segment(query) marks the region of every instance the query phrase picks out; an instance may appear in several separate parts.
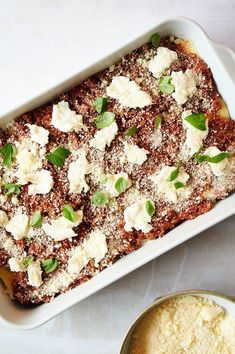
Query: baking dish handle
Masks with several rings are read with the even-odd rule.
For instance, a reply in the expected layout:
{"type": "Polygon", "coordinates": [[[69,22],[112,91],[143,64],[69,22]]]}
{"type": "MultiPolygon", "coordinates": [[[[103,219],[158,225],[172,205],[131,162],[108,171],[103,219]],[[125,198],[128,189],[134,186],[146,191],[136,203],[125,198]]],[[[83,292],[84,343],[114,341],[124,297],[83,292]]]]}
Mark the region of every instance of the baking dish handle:
{"type": "Polygon", "coordinates": [[[227,69],[228,67],[229,71],[229,74],[233,79],[235,83],[235,52],[231,49],[223,45],[217,43],[213,43],[214,49],[219,57],[222,63],[224,63],[227,69]]]}

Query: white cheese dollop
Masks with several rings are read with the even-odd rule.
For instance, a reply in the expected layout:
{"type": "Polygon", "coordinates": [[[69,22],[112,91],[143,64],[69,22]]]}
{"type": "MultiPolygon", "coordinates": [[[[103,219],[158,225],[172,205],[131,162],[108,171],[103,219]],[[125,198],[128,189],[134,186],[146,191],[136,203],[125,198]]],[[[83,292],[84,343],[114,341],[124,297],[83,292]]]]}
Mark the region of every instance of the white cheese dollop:
{"type": "Polygon", "coordinates": [[[90,258],[94,259],[96,264],[98,264],[104,257],[108,250],[107,246],[106,237],[104,233],[103,233],[99,230],[94,230],[94,231],[90,233],[89,238],[84,240],[83,245],[83,247],[88,258],[90,258]]]}
{"type": "Polygon", "coordinates": [[[29,219],[27,215],[20,212],[19,212],[13,216],[9,222],[5,225],[5,229],[12,234],[15,240],[20,240],[27,236],[29,229],[29,219]]]}
{"type": "Polygon", "coordinates": [[[115,137],[118,131],[118,127],[115,121],[109,126],[104,128],[96,132],[95,137],[90,140],[89,141],[89,145],[94,148],[104,151],[106,146],[110,146],[110,145],[112,141],[115,137]]]}
{"type": "Polygon", "coordinates": [[[176,52],[168,49],[169,48],[163,47],[159,47],[157,50],[157,55],[155,55],[153,59],[151,59],[148,63],[148,68],[152,73],[154,77],[159,78],[161,77],[165,70],[169,68],[172,63],[178,59],[178,56],[176,52]]]}
{"type": "Polygon", "coordinates": [[[112,83],[106,89],[106,94],[110,97],[118,100],[121,105],[131,108],[142,108],[153,103],[150,95],[146,92],[141,90],[139,86],[135,81],[131,81],[128,77],[122,76],[117,76],[112,79],[112,83]]]}
{"type": "Polygon", "coordinates": [[[71,110],[69,107],[69,103],[63,100],[57,104],[53,105],[52,120],[51,122],[54,127],[63,132],[75,131],[77,132],[82,129],[87,131],[87,127],[83,124],[83,119],[81,115],[76,114],[76,112],[71,110]]]}
{"type": "Polygon", "coordinates": [[[133,145],[126,142],[124,142],[124,151],[126,155],[127,161],[134,164],[142,165],[147,159],[147,154],[150,153],[146,150],[142,148],[140,148],[136,145],[133,145]]]}
{"type": "Polygon", "coordinates": [[[22,272],[26,270],[26,268],[23,263],[21,259],[20,261],[18,258],[13,257],[11,258],[10,258],[8,262],[9,264],[10,270],[14,272],[22,272]]]}
{"type": "Polygon", "coordinates": [[[164,166],[158,173],[151,176],[149,178],[156,186],[158,189],[159,193],[164,195],[169,202],[175,203],[178,201],[178,197],[184,190],[184,188],[182,188],[176,189],[174,185],[177,182],[181,182],[185,184],[188,180],[189,179],[189,175],[180,168],[179,171],[178,177],[172,181],[169,181],[170,176],[172,172],[176,170],[177,167],[171,166],[164,166]]]}
{"type": "Polygon", "coordinates": [[[28,284],[32,286],[37,288],[38,287],[42,284],[42,276],[41,278],[42,271],[40,266],[40,262],[38,261],[34,261],[30,263],[27,268],[28,278],[28,284]]]}
{"type": "Polygon", "coordinates": [[[106,237],[101,231],[97,229],[91,232],[88,238],[83,241],[82,245],[75,248],[72,252],[72,254],[68,261],[68,272],[71,273],[79,274],[84,267],[86,266],[90,259],[94,259],[95,263],[98,264],[104,257],[108,250],[107,246],[106,237]]]}
{"type": "Polygon", "coordinates": [[[1,210],[0,211],[0,227],[1,227],[5,226],[8,222],[8,217],[5,211],[1,210]]]}
{"type": "MultiPolygon", "coordinates": [[[[221,161],[217,163],[212,163],[208,162],[212,171],[215,176],[219,176],[223,174],[225,170],[228,165],[228,158],[226,158],[221,161]]],[[[211,146],[205,150],[203,154],[204,155],[206,155],[210,157],[213,157],[223,152],[215,146],[211,146]]]]}
{"type": "MultiPolygon", "coordinates": [[[[151,220],[151,216],[147,213],[146,206],[146,204],[147,200],[145,199],[137,202],[131,205],[124,210],[124,216],[125,224],[124,229],[127,231],[132,231],[133,228],[139,231],[139,230],[145,233],[149,232],[152,228],[150,224],[151,220]]],[[[154,205],[153,201],[152,204],[154,205]]]]}
{"type": "Polygon", "coordinates": [[[204,132],[196,128],[186,121],[185,118],[193,113],[189,110],[185,110],[182,114],[183,125],[186,130],[186,138],[184,146],[185,153],[191,156],[198,152],[201,147],[203,142],[206,138],[208,134],[208,121],[207,119],[205,123],[207,128],[204,132]]]}
{"type": "Polygon", "coordinates": [[[28,181],[32,183],[28,187],[28,194],[31,195],[42,194],[46,194],[50,192],[50,191],[53,186],[53,179],[51,175],[50,171],[43,169],[38,171],[37,171],[29,176],[28,181]]]}
{"type": "Polygon", "coordinates": [[[86,192],[90,189],[86,182],[85,176],[91,172],[91,167],[87,159],[86,160],[86,155],[85,151],[81,151],[80,154],[79,158],[75,161],[70,163],[68,170],[68,174],[67,174],[70,185],[70,193],[81,193],[82,191],[86,192]]]}
{"type": "Polygon", "coordinates": [[[86,266],[89,261],[89,260],[83,247],[79,246],[77,247],[76,247],[68,261],[68,272],[71,273],[79,274],[84,267],[86,266]]]}
{"type": "Polygon", "coordinates": [[[119,178],[124,178],[124,179],[127,183],[127,189],[132,185],[131,181],[128,176],[128,174],[124,172],[121,172],[117,174],[106,174],[105,176],[107,180],[107,181],[104,185],[105,188],[108,193],[112,196],[117,196],[120,194],[115,187],[115,185],[119,178]]]}
{"type": "Polygon", "coordinates": [[[30,131],[31,136],[31,140],[39,144],[43,147],[44,146],[48,143],[48,141],[49,131],[42,127],[36,125],[26,124],[28,127],[30,131]]]}
{"type": "Polygon", "coordinates": [[[18,183],[23,184],[23,185],[28,183],[28,179],[30,174],[42,167],[42,161],[39,155],[39,151],[35,143],[34,145],[30,140],[26,139],[25,140],[22,144],[18,145],[16,143],[17,147],[17,150],[16,161],[18,165],[18,170],[17,168],[16,176],[18,179],[18,183]]]}
{"type": "Polygon", "coordinates": [[[183,104],[196,93],[197,89],[196,85],[197,83],[197,79],[196,75],[191,69],[187,69],[184,73],[182,71],[174,72],[174,70],[171,74],[172,80],[171,82],[173,86],[174,84],[175,90],[172,95],[172,96],[180,106],[181,105],[183,104]]]}
{"type": "Polygon", "coordinates": [[[75,222],[71,222],[71,221],[62,216],[57,219],[51,221],[51,223],[46,223],[42,225],[42,227],[45,233],[49,236],[56,241],[61,241],[78,235],[74,232],[73,227],[74,227],[78,226],[82,221],[83,216],[83,212],[81,210],[77,210],[79,211],[76,211],[77,220],[75,222]]]}

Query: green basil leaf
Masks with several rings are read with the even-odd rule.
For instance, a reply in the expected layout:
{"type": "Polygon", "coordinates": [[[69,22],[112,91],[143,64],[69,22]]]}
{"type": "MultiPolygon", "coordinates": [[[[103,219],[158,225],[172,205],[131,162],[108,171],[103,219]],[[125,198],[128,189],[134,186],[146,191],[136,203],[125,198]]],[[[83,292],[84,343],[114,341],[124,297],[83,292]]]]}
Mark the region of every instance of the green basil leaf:
{"type": "Polygon", "coordinates": [[[91,203],[98,206],[107,204],[108,203],[108,199],[106,194],[105,193],[100,191],[96,191],[92,196],[91,199],[91,203]]]}
{"type": "Polygon", "coordinates": [[[63,216],[67,219],[72,222],[75,222],[76,220],[76,214],[73,208],[70,204],[66,204],[64,207],[63,212],[63,216]]]}
{"type": "Polygon", "coordinates": [[[194,113],[184,118],[189,124],[190,124],[197,129],[201,131],[205,131],[207,130],[206,123],[206,118],[204,114],[202,113],[194,113]]]}
{"type": "Polygon", "coordinates": [[[20,189],[22,185],[21,184],[5,183],[4,186],[8,191],[6,194],[6,195],[17,194],[17,196],[20,192],[20,189]]]}
{"type": "Polygon", "coordinates": [[[229,156],[229,154],[225,152],[221,152],[223,153],[220,153],[210,158],[209,161],[211,163],[218,163],[220,162],[229,156]]]}
{"type": "Polygon", "coordinates": [[[174,185],[176,189],[179,189],[185,187],[185,184],[179,181],[177,182],[175,182],[174,185]]]}
{"type": "Polygon", "coordinates": [[[31,263],[32,263],[33,260],[34,262],[34,257],[32,256],[28,256],[30,257],[25,258],[23,261],[24,266],[26,267],[31,263]]]}
{"type": "Polygon", "coordinates": [[[95,123],[98,129],[102,129],[109,126],[113,123],[115,118],[115,114],[112,112],[104,112],[98,116],[95,121],[95,123]]]}
{"type": "Polygon", "coordinates": [[[149,216],[152,216],[154,214],[155,210],[155,208],[153,204],[149,199],[147,202],[146,200],[146,210],[149,216]]]}
{"type": "Polygon", "coordinates": [[[94,107],[96,111],[100,114],[104,112],[106,108],[108,100],[107,101],[107,97],[99,97],[95,99],[94,103],[94,107]]]}
{"type": "Polygon", "coordinates": [[[51,153],[50,153],[45,156],[46,158],[50,163],[59,167],[63,167],[65,160],[69,155],[71,152],[63,147],[58,147],[51,153]]]}
{"type": "Polygon", "coordinates": [[[179,167],[175,169],[175,170],[171,172],[169,179],[170,182],[174,180],[178,177],[179,173],[179,167]]]}
{"type": "Polygon", "coordinates": [[[41,211],[35,211],[30,220],[30,226],[37,228],[40,228],[42,225],[42,216],[41,211]]]}
{"type": "Polygon", "coordinates": [[[229,154],[225,152],[221,152],[223,153],[220,153],[212,157],[211,157],[207,155],[197,155],[195,156],[198,162],[201,162],[206,161],[212,163],[218,163],[220,162],[229,156],[229,154]]]}
{"type": "Polygon", "coordinates": [[[158,82],[159,84],[159,88],[162,93],[169,94],[173,93],[175,89],[174,85],[171,84],[172,79],[171,76],[163,76],[165,77],[161,77],[158,82]]]}
{"type": "Polygon", "coordinates": [[[10,143],[6,143],[1,149],[0,147],[0,153],[2,154],[3,158],[3,164],[9,168],[11,168],[13,159],[16,155],[17,151],[14,145],[10,143]]]}
{"type": "Polygon", "coordinates": [[[162,119],[160,115],[157,115],[155,119],[155,125],[156,129],[159,129],[162,121],[162,119]]]}
{"type": "Polygon", "coordinates": [[[158,48],[160,44],[161,37],[158,33],[154,33],[151,37],[151,41],[152,45],[154,48],[158,48]]]}
{"type": "Polygon", "coordinates": [[[58,262],[56,258],[50,258],[42,261],[42,265],[46,273],[48,274],[52,272],[57,268],[58,264],[58,262]]]}
{"type": "Polygon", "coordinates": [[[138,129],[136,125],[132,126],[126,133],[126,136],[129,136],[130,137],[134,135],[138,132],[138,129]]]}
{"type": "Polygon", "coordinates": [[[106,184],[108,180],[107,176],[105,175],[101,175],[100,180],[100,184],[106,184]]]}
{"type": "Polygon", "coordinates": [[[123,193],[127,189],[128,183],[123,177],[119,177],[115,184],[115,188],[119,194],[123,193]]]}

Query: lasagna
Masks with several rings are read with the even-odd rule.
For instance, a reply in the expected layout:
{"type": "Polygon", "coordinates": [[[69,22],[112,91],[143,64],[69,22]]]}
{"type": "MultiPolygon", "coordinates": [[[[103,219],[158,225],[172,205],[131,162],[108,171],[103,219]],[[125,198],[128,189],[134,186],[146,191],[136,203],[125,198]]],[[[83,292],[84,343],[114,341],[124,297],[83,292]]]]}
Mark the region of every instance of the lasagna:
{"type": "Polygon", "coordinates": [[[0,178],[1,184],[0,207],[0,276],[7,285],[12,298],[23,304],[38,304],[51,301],[54,297],[86,281],[127,254],[141,247],[145,242],[161,237],[181,222],[192,219],[212,209],[217,200],[225,198],[235,187],[235,166],[234,159],[235,137],[235,123],[229,116],[225,105],[219,94],[209,68],[196,52],[190,42],[172,36],[160,40],[158,34],[154,34],[150,42],[128,54],[118,62],[88,79],[51,102],[22,115],[0,130],[0,178]]]}

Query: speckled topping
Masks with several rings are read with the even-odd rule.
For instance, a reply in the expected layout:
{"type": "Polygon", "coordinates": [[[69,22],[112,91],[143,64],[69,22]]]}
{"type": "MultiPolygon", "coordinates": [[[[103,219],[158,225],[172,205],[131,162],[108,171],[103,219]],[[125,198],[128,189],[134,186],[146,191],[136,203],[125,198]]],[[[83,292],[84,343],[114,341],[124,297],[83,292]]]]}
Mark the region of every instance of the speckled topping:
{"type": "Polygon", "coordinates": [[[172,37],[161,41],[161,47],[165,47],[177,53],[177,58],[163,71],[161,76],[170,76],[175,72],[190,70],[195,77],[196,91],[182,104],[177,103],[173,93],[169,94],[161,92],[158,80],[149,69],[149,61],[159,54],[151,44],[146,44],[121,59],[118,63],[88,79],[76,87],[51,102],[17,118],[13,124],[0,131],[0,146],[10,143],[16,146],[17,154],[10,169],[0,159],[1,183],[0,210],[6,213],[8,221],[2,222],[0,234],[0,265],[12,273],[14,298],[22,303],[38,303],[50,301],[53,297],[84,282],[123,256],[139,248],[145,241],[160,237],[184,220],[191,219],[210,210],[217,200],[225,198],[235,187],[235,167],[234,160],[235,136],[235,121],[221,115],[222,102],[208,66],[187,46],[187,42],[176,40],[172,37]],[[218,174],[213,173],[212,164],[207,161],[200,162],[185,152],[185,143],[189,129],[184,124],[182,115],[186,112],[204,114],[208,125],[208,130],[201,142],[199,151],[201,155],[208,147],[217,147],[220,151],[228,154],[218,174]],[[68,204],[82,213],[82,221],[70,227],[76,235],[59,240],[45,232],[43,225],[50,224],[62,216],[64,208],[68,204]],[[36,211],[42,211],[42,227],[28,227],[23,236],[15,236],[8,224],[16,214],[28,216],[29,220],[36,211]],[[107,97],[107,106],[104,111],[115,113],[114,130],[98,129],[95,123],[98,114],[93,104],[97,97],[107,97]],[[19,182],[19,169],[22,164],[17,156],[24,146],[38,157],[39,162],[25,183],[19,182]],[[121,94],[110,89],[113,79],[121,76],[128,78],[137,84],[131,93],[132,88],[118,88],[124,98],[131,94],[136,95],[125,100],[136,106],[137,98],[142,99],[142,108],[130,108],[122,104],[120,100],[109,96],[121,94]],[[36,183],[32,176],[43,170],[50,171],[45,180],[50,192],[39,194],[30,193],[30,186],[36,183]],[[58,147],[63,147],[70,152],[62,167],[54,165],[44,157],[58,147]],[[121,194],[112,192],[111,177],[118,174],[125,174],[128,185],[121,194]],[[29,124],[44,128],[49,133],[44,132],[44,142],[42,146],[34,140],[29,124]],[[92,197],[97,190],[106,195],[108,202],[102,205],[96,205],[91,202],[92,197]],[[5,183],[20,183],[20,193],[6,196],[5,183]],[[105,237],[101,251],[99,243],[88,245],[88,239],[97,231],[105,237]],[[22,268],[10,267],[9,259],[22,263],[28,257],[33,257],[30,270],[27,265],[22,268]],[[51,258],[56,260],[58,264],[55,270],[47,274],[42,262],[51,258]],[[168,166],[178,170],[178,177],[171,181],[169,176],[164,177],[163,169],[168,166]],[[78,192],[71,191],[71,176],[79,178],[77,182],[82,189],[78,192]],[[137,211],[140,221],[138,225],[132,221],[133,210],[137,211]],[[149,200],[155,210],[145,213],[145,204],[149,200]],[[136,129],[135,135],[127,136],[126,132],[135,125],[136,129]],[[29,277],[34,275],[34,270],[39,280],[30,283],[29,277]],[[97,147],[102,138],[105,142],[103,150],[97,147]],[[161,124],[156,128],[156,116],[161,116],[161,124]],[[183,187],[176,189],[175,182],[182,182],[184,178],[183,187]],[[61,124],[67,114],[68,119],[67,126],[61,124]],[[82,170],[83,163],[87,163],[86,170],[82,170]],[[52,185],[48,184],[49,177],[53,179],[52,185]],[[93,139],[100,132],[95,143],[93,139]],[[86,161],[81,161],[82,153],[86,161]],[[72,167],[77,173],[73,176],[72,167]],[[137,150],[131,152],[134,145],[137,150]],[[131,225],[129,231],[127,225],[131,225]]]}

